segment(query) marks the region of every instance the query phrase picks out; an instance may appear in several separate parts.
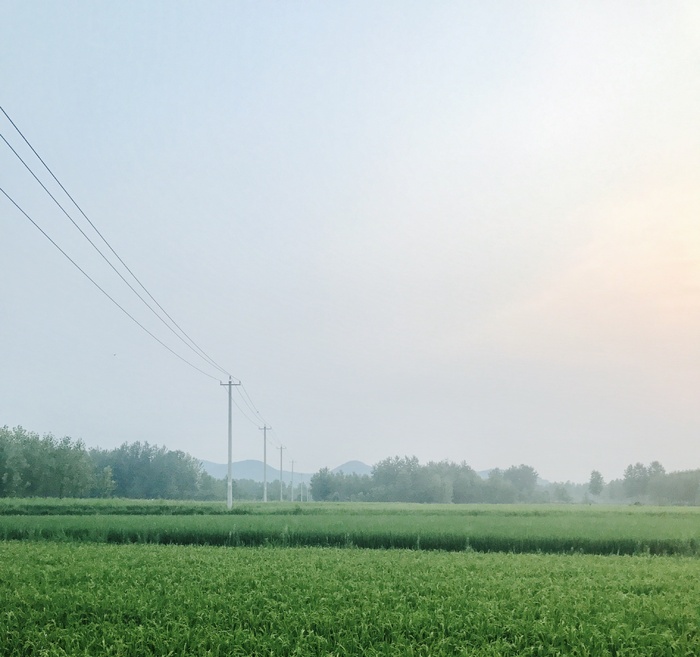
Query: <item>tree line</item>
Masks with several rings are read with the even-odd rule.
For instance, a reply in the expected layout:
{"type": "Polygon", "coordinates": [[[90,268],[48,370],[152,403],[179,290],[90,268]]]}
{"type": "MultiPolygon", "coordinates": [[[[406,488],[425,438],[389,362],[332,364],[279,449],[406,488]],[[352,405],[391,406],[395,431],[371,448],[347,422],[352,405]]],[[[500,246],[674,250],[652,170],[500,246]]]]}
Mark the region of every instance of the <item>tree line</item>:
{"type": "Polygon", "coordinates": [[[527,465],[513,466],[505,470],[493,469],[485,479],[465,462],[458,464],[450,461],[430,462],[426,465],[421,465],[416,457],[401,457],[395,456],[383,460],[373,466],[371,475],[334,473],[325,467],[311,477],[310,485],[312,498],[319,501],[361,501],[439,503],[523,503],[550,501],[538,484],[538,474],[535,469],[527,465]]]}
{"type": "MultiPolygon", "coordinates": [[[[593,471],[588,483],[547,483],[540,480],[535,469],[527,464],[492,470],[484,478],[465,462],[440,461],[421,465],[416,457],[395,457],[385,459],[374,465],[370,475],[334,473],[325,467],[311,477],[310,494],[315,501],[356,501],[446,503],[518,503],[571,502],[642,503],[668,505],[700,505],[700,469],[667,473],[658,460],[646,465],[639,463],[629,465],[621,478],[605,482],[600,472],[593,471]]],[[[188,454],[143,442],[125,443],[113,450],[88,449],[82,441],[48,434],[42,436],[19,427],[12,428],[0,427],[0,497],[112,497],[157,499],[223,500],[226,496],[226,480],[214,478],[204,471],[200,461],[188,454]]],[[[260,481],[234,480],[234,498],[240,500],[263,500],[263,485],[260,481]]],[[[276,480],[268,484],[268,500],[280,500],[280,482],[276,480]]],[[[284,485],[283,498],[290,499],[289,485],[284,485]]]]}
{"type": "MultiPolygon", "coordinates": [[[[144,442],[125,443],[114,449],[87,448],[82,441],[67,437],[57,438],[51,434],[40,435],[20,427],[12,428],[5,426],[0,428],[0,497],[63,497],[81,498],[114,497],[138,499],[226,500],[226,479],[215,479],[204,470],[200,461],[183,451],[174,451],[144,442]]],[[[263,500],[263,483],[248,479],[233,480],[233,495],[236,500],[263,500]]],[[[280,481],[275,480],[268,483],[268,500],[280,500],[280,481]]],[[[283,499],[291,499],[290,485],[284,484],[283,499]]]]}
{"type": "Polygon", "coordinates": [[[6,426],[0,429],[0,497],[112,497],[168,499],[225,499],[225,484],[204,472],[199,460],[181,451],[173,451],[144,442],[126,443],[112,450],[87,449],[83,442],[66,437],[57,439],[51,433],[42,436],[19,427],[11,429],[6,426]]]}
{"type": "Polygon", "coordinates": [[[640,503],[663,505],[700,505],[700,470],[667,473],[657,460],[646,466],[640,463],[629,465],[621,478],[605,482],[600,472],[593,471],[588,483],[550,483],[541,481],[536,470],[528,465],[513,466],[507,469],[492,469],[485,478],[464,462],[458,464],[450,461],[430,462],[422,466],[416,457],[396,457],[383,459],[373,467],[370,475],[335,473],[324,467],[311,478],[310,486],[313,499],[320,501],[361,501],[439,503],[640,503]]]}
{"type": "Polygon", "coordinates": [[[622,477],[605,483],[600,472],[593,470],[588,485],[588,491],[595,500],[614,502],[635,502],[662,505],[700,505],[700,469],[678,471],[667,473],[662,464],[655,460],[647,465],[638,462],[627,466],[622,477]]]}

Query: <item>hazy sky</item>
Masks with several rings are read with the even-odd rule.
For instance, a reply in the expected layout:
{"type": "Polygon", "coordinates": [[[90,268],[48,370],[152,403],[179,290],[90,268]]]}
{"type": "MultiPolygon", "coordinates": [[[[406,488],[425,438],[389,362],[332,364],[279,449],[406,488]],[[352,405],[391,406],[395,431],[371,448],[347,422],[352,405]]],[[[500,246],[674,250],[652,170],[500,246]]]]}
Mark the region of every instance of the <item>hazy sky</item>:
{"type": "MultiPolygon", "coordinates": [[[[241,380],[297,471],[311,472],[355,458],[371,464],[394,454],[467,462],[478,470],[527,463],[547,479],[586,481],[592,468],[617,478],[629,462],[659,460],[670,470],[700,468],[700,11],[698,2],[142,2],[34,2],[0,0],[0,103],[89,216],[157,300],[213,359],[241,380]]],[[[221,463],[226,460],[226,393],[216,369],[197,361],[216,381],[183,364],[112,305],[4,197],[0,198],[0,423],[84,440],[88,446],[114,447],[125,441],[149,441],[221,463]]],[[[107,267],[1,141],[0,186],[129,312],[183,356],[196,360],[107,267]]],[[[234,460],[262,457],[262,420],[234,409],[234,460]]],[[[0,130],[49,186],[49,178],[2,115],[0,130]]]]}

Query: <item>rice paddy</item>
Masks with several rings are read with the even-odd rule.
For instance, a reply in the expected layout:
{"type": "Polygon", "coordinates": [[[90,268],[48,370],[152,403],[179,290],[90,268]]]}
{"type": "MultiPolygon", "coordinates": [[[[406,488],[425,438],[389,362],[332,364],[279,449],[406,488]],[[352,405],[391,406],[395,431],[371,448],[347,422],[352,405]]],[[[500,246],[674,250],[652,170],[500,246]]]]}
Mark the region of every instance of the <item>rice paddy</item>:
{"type": "Polygon", "coordinates": [[[700,655],[700,561],[697,557],[700,517],[696,509],[617,507],[531,507],[273,504],[238,507],[232,515],[221,505],[148,502],[21,501],[1,502],[0,506],[0,654],[8,656],[126,655],[462,655],[489,656],[502,655],[700,655]]]}
{"type": "Polygon", "coordinates": [[[15,510],[14,514],[0,512],[0,540],[72,540],[92,542],[235,546],[258,546],[262,545],[420,549],[456,551],[615,554],[671,554],[691,556],[700,553],[700,510],[695,508],[595,507],[567,506],[449,505],[257,504],[235,507],[232,514],[221,504],[201,504],[119,501],[99,503],[61,501],[53,503],[37,502],[13,505],[6,501],[4,511],[15,510]]]}

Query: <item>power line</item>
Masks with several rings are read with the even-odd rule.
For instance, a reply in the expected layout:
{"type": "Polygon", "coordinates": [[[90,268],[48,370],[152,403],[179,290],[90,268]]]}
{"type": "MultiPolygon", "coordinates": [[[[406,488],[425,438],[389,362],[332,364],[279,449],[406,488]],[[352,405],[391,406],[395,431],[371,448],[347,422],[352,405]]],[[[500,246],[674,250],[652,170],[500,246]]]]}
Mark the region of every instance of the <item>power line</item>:
{"type": "Polygon", "coordinates": [[[0,191],[61,253],[65,257],[101,292],[126,315],[150,336],[174,355],[191,367],[208,377],[214,380],[218,380],[218,378],[204,371],[180,355],[156,336],[135,318],[108,293],[84,270],[34,221],[14,200],[1,186],[0,191]]]}
{"type": "MultiPolygon", "coordinates": [[[[273,436],[270,436],[269,439],[273,445],[275,447],[277,447],[282,443],[273,436]]],[[[277,432],[273,429],[271,427],[270,432],[276,434],[277,432]]]]}
{"type": "MultiPolygon", "coordinates": [[[[139,293],[114,265],[94,242],[90,238],[83,230],[55,197],[47,188],[21,156],[17,152],[7,140],[1,132],[0,137],[14,154],[63,213],[103,259],[121,279],[159,320],[186,346],[197,355],[202,356],[170,326],[139,293]]],[[[226,371],[211,360],[211,364],[223,373],[229,375],[226,371]]]]}
{"type": "Polygon", "coordinates": [[[260,414],[257,408],[253,402],[252,399],[247,391],[243,385],[242,389],[245,395],[249,401],[253,409],[259,416],[260,414]]]}
{"type": "MultiPolygon", "coordinates": [[[[75,227],[121,279],[152,313],[186,346],[210,365],[228,376],[230,386],[232,377],[230,373],[210,357],[180,326],[155,298],[119,255],[87,215],[46,163],[1,105],[1,111],[46,170],[119,262],[151,300],[171,322],[172,327],[132,285],[105,254],[84,231],[4,136],[1,132],[0,137],[38,183],[75,227]],[[174,331],[173,326],[181,333],[174,331]]],[[[56,243],[18,204],[1,186],[0,191],[88,280],[128,317],[150,336],[179,359],[197,371],[214,380],[219,380],[194,364],[175,351],[148,329],[132,315],[109,294],[56,243]]],[[[239,382],[239,394],[246,407],[260,420],[266,425],[267,423],[257,408],[248,392],[239,382]]],[[[254,425],[258,427],[258,420],[252,419],[241,405],[234,400],[233,402],[245,418],[254,425]]],[[[284,448],[280,444],[280,457],[284,448]]]]}
{"type": "Polygon", "coordinates": [[[252,424],[257,427],[259,424],[259,422],[248,415],[243,407],[234,399],[233,398],[233,403],[239,410],[244,418],[246,419],[252,424]]]}
{"type": "Polygon", "coordinates": [[[252,400],[249,394],[245,388],[246,387],[242,385],[237,389],[241,398],[248,408],[256,416],[265,424],[267,424],[267,422],[260,413],[255,405],[252,400]]]}
{"type": "Polygon", "coordinates": [[[0,106],[0,110],[55,181],[126,270],[150,298],[187,340],[183,339],[148,303],[132,286],[77,224],[5,138],[1,133],[0,136],[6,144],[73,224],[111,267],[148,308],[189,348],[206,361],[227,376],[232,376],[229,372],[219,365],[188,335],[153,296],[140,280],[128,266],[94,224],[31,144],[2,106],[0,106]]]}

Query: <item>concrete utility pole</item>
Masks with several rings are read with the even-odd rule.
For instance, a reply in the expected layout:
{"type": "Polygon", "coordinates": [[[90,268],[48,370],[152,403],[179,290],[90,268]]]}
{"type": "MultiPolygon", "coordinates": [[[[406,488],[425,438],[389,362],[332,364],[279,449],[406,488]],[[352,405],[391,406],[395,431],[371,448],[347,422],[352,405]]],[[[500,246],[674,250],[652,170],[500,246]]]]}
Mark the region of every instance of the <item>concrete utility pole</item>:
{"type": "Polygon", "coordinates": [[[240,382],[236,383],[232,383],[232,378],[230,375],[228,383],[220,383],[220,385],[228,387],[228,467],[227,490],[227,507],[230,511],[232,507],[232,427],[232,385],[240,385],[240,382]]]}
{"type": "Polygon", "coordinates": [[[278,449],[280,450],[280,501],[283,501],[283,460],[282,455],[285,448],[283,445],[280,445],[278,449]]]}
{"type": "Polygon", "coordinates": [[[291,471],[290,492],[290,501],[294,502],[294,483],[293,485],[294,477],[294,460],[292,460],[291,463],[291,471]]]}
{"type": "Polygon", "coordinates": [[[266,502],[268,501],[267,492],[267,472],[266,449],[266,434],[268,429],[272,428],[265,425],[258,430],[263,430],[264,434],[264,461],[263,484],[263,501],[266,502]]]}

